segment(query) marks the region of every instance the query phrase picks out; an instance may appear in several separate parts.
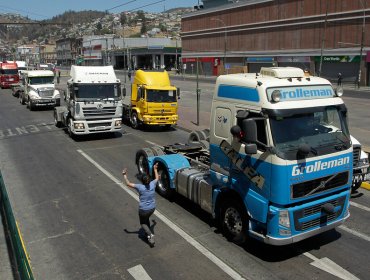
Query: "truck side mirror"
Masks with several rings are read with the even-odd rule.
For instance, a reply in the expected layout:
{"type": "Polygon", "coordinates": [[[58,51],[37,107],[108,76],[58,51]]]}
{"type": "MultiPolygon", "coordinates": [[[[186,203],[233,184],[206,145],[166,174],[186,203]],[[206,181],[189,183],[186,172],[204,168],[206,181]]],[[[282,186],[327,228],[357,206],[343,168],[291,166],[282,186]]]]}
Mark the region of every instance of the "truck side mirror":
{"type": "Polygon", "coordinates": [[[122,97],[126,97],[126,88],[122,88],[122,97]]]}
{"type": "Polygon", "coordinates": [[[257,141],[257,128],[256,121],[252,119],[244,119],[242,122],[242,130],[244,133],[243,137],[243,141],[246,143],[256,143],[257,141]]]}
{"type": "Polygon", "coordinates": [[[180,88],[177,88],[177,98],[180,99],[180,88]]]}

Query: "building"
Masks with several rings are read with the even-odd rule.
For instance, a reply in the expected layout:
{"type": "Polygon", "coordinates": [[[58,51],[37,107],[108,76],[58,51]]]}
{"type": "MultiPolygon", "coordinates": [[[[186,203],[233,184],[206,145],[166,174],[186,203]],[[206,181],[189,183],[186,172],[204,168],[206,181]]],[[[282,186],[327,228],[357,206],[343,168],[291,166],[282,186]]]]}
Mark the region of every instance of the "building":
{"type": "Polygon", "coordinates": [[[82,38],[64,38],[56,41],[56,60],[58,65],[66,66],[70,66],[71,65],[76,64],[77,59],[81,56],[81,52],[82,38]]]}
{"type": "Polygon", "coordinates": [[[117,69],[125,69],[129,68],[134,69],[140,68],[145,69],[167,69],[176,68],[176,67],[181,56],[181,41],[168,38],[152,38],[148,37],[142,38],[128,38],[116,37],[110,34],[103,36],[86,36],[83,38],[82,49],[82,59],[84,65],[112,65],[117,69]]]}
{"type": "Polygon", "coordinates": [[[262,66],[295,66],[308,70],[313,74],[319,74],[330,79],[336,79],[338,72],[342,73],[344,82],[356,82],[360,73],[360,84],[368,84],[369,79],[370,51],[370,37],[368,33],[370,29],[370,9],[365,0],[281,0],[277,1],[269,0],[241,0],[237,1],[223,0],[203,0],[203,8],[182,16],[182,57],[185,71],[189,73],[197,61],[202,74],[217,75],[226,72],[231,72],[236,68],[251,72],[258,72],[262,66]]]}

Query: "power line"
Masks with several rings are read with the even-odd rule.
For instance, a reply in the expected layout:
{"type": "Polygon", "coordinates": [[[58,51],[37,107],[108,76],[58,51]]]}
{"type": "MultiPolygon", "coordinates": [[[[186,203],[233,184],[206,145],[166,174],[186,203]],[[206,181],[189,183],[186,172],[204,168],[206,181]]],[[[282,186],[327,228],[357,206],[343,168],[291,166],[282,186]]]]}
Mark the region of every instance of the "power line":
{"type": "Polygon", "coordinates": [[[153,5],[163,2],[165,2],[165,0],[160,0],[162,1],[158,1],[156,2],[150,3],[146,5],[139,7],[136,8],[128,11],[128,12],[135,11],[135,10],[147,7],[153,5]]]}
{"type": "Polygon", "coordinates": [[[137,0],[133,0],[128,2],[127,2],[119,5],[106,10],[107,11],[109,11],[117,8],[128,4],[134,2],[138,1],[137,0]]]}

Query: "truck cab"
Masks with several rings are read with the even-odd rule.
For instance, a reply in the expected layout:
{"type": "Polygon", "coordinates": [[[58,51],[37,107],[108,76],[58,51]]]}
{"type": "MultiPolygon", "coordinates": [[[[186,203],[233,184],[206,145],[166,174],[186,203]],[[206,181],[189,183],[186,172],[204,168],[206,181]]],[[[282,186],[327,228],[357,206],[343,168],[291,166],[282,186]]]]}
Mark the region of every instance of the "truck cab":
{"type": "Polygon", "coordinates": [[[67,83],[67,88],[65,93],[66,103],[64,106],[56,107],[54,111],[54,120],[56,126],[66,126],[71,137],[78,135],[83,135],[99,133],[120,132],[122,128],[122,101],[121,82],[116,76],[112,66],[80,66],[72,65],[70,73],[70,78],[67,83]]]}
{"type": "Polygon", "coordinates": [[[59,90],[55,89],[54,79],[54,75],[52,71],[44,70],[31,70],[23,73],[22,78],[22,90],[19,94],[20,102],[22,104],[27,104],[27,106],[31,111],[37,108],[54,107],[60,105],[60,95],[59,90]]]}
{"type": "Polygon", "coordinates": [[[19,81],[18,67],[16,62],[0,62],[0,87],[3,88],[10,88],[12,84],[16,84],[20,82],[19,81]]]}
{"type": "Polygon", "coordinates": [[[243,243],[248,236],[271,245],[284,245],[297,242],[331,229],[343,223],[349,216],[349,202],[353,168],[353,149],[347,122],[347,109],[341,98],[342,91],[335,91],[328,80],[318,77],[306,77],[301,69],[290,67],[262,68],[260,73],[223,75],[217,78],[213,99],[209,135],[209,150],[205,150],[194,144],[175,144],[162,147],[160,152],[156,149],[138,151],[136,159],[139,172],[151,172],[153,164],[158,162],[160,174],[164,174],[158,186],[159,190],[178,192],[198,204],[218,221],[227,238],[237,243],[243,243]]]}
{"type": "Polygon", "coordinates": [[[137,70],[131,85],[131,94],[123,99],[124,116],[129,119],[133,128],[137,128],[141,125],[164,125],[168,127],[177,123],[178,117],[177,111],[178,105],[179,89],[170,84],[169,74],[165,70],[161,71],[149,71],[137,70]]]}

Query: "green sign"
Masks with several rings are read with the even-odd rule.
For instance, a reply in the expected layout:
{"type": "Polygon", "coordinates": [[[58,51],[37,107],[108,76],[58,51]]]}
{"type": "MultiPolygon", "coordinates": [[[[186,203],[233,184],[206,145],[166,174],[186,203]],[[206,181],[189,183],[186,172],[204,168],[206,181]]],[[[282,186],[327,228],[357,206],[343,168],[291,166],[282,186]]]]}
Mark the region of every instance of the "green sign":
{"type": "MultiPolygon", "coordinates": [[[[338,63],[338,62],[342,63],[355,62],[359,62],[360,60],[360,56],[323,56],[322,59],[323,62],[334,63],[338,63]]],[[[321,58],[320,56],[317,56],[314,58],[315,62],[320,62],[321,58]]]]}

